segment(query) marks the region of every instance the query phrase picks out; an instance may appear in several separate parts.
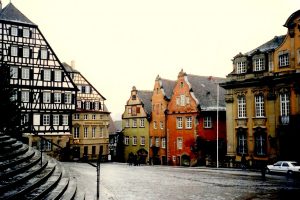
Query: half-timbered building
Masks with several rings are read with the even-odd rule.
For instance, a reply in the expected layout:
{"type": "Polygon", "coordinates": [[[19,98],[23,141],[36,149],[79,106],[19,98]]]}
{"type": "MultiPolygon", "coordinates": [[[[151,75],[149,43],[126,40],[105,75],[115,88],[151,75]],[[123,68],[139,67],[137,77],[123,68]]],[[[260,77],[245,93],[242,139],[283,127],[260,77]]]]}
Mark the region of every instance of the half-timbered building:
{"type": "Polygon", "coordinates": [[[16,91],[12,98],[18,102],[22,115],[22,123],[24,126],[23,133],[29,137],[29,145],[41,147],[45,150],[55,155],[57,148],[51,144],[57,144],[64,148],[69,141],[71,126],[71,116],[73,111],[75,111],[75,100],[77,89],[48,42],[36,24],[31,21],[24,15],[10,2],[7,6],[2,9],[2,4],[0,4],[0,36],[1,40],[0,51],[0,65],[9,67],[11,73],[10,84],[16,91]],[[43,137],[49,140],[41,140],[40,137],[43,137]]]}
{"type": "Polygon", "coordinates": [[[107,109],[104,103],[106,99],[101,94],[79,71],[75,69],[74,62],[72,62],[71,66],[65,63],[62,63],[79,90],[77,94],[77,106],[76,111],[73,115],[72,126],[73,124],[72,132],[72,136],[70,144],[72,151],[72,155],[73,159],[96,160],[100,152],[105,158],[109,152],[108,146],[109,142],[109,131],[110,114],[107,109]]]}

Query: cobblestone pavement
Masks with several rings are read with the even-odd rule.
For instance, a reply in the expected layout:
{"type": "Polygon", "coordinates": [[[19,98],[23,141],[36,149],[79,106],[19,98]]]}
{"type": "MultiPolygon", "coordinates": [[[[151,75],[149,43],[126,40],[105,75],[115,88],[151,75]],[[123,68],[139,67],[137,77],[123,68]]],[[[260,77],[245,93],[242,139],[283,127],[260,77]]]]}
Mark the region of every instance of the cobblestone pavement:
{"type": "MultiPolygon", "coordinates": [[[[102,163],[100,171],[101,175],[100,182],[100,200],[192,200],[203,199],[216,200],[239,199],[251,200],[262,199],[298,199],[300,194],[300,185],[299,180],[276,175],[266,175],[265,179],[262,178],[260,173],[245,170],[233,169],[217,169],[201,167],[197,168],[176,167],[164,166],[129,166],[125,164],[115,163],[102,163]],[[291,197],[296,195],[296,198],[291,197]]],[[[78,179],[78,188],[79,192],[84,192],[87,200],[91,200],[96,199],[96,168],[86,163],[64,163],[78,179]]]]}

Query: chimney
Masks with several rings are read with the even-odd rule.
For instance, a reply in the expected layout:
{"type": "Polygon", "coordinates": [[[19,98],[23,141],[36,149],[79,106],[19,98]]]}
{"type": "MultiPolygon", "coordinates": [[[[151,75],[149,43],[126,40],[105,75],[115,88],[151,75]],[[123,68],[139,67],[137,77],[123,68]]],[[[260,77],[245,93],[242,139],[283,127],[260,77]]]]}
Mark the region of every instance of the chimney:
{"type": "Polygon", "coordinates": [[[75,68],[75,60],[71,60],[71,66],[74,70],[75,68]]]}

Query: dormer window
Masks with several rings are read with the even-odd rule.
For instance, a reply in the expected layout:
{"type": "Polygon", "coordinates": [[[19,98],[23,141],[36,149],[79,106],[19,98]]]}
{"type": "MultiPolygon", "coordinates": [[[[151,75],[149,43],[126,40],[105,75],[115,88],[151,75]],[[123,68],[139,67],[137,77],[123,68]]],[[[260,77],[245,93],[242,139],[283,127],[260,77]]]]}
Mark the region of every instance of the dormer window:
{"type": "Polygon", "coordinates": [[[259,59],[255,59],[254,62],[254,71],[261,71],[265,70],[265,68],[264,59],[262,58],[257,58],[259,59]]]}
{"type": "Polygon", "coordinates": [[[237,65],[237,74],[247,73],[246,72],[246,62],[242,61],[244,62],[238,62],[237,65]]]}
{"type": "Polygon", "coordinates": [[[284,54],[279,55],[279,67],[285,67],[289,66],[289,54],[288,53],[284,53],[284,54]]]}

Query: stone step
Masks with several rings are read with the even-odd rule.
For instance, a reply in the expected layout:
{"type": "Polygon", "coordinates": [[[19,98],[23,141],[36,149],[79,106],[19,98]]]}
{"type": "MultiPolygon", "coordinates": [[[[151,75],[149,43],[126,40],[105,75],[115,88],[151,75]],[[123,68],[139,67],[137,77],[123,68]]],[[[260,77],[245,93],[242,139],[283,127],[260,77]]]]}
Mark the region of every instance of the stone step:
{"type": "Polygon", "coordinates": [[[7,140],[0,141],[0,149],[4,148],[3,147],[11,145],[17,142],[18,141],[14,138],[10,138],[7,140]]]}
{"type": "Polygon", "coordinates": [[[10,139],[11,137],[7,135],[1,134],[0,137],[0,142],[5,141],[10,139]]]}
{"type": "Polygon", "coordinates": [[[0,154],[0,162],[11,159],[15,158],[15,157],[23,154],[27,152],[29,148],[28,145],[24,144],[23,143],[22,147],[14,151],[12,151],[8,153],[4,154],[0,154]]]}
{"type": "MultiPolygon", "coordinates": [[[[1,147],[0,150],[2,155],[8,152],[11,152],[21,148],[23,145],[23,143],[18,141],[19,142],[17,142],[10,144],[6,144],[6,145],[1,147]]],[[[1,146],[1,142],[0,144],[1,146]]]]}
{"type": "Polygon", "coordinates": [[[32,148],[28,148],[30,149],[25,153],[15,157],[16,158],[6,160],[1,162],[0,163],[0,171],[4,171],[6,169],[10,167],[12,167],[19,164],[20,163],[24,162],[30,159],[35,155],[36,151],[33,151],[32,148]]]}
{"type": "MultiPolygon", "coordinates": [[[[77,181],[75,177],[70,177],[69,179],[69,183],[67,189],[59,199],[62,200],[71,200],[75,199],[75,197],[77,190],[77,181]]],[[[51,200],[50,198],[47,200],[51,200]]]]}
{"type": "Polygon", "coordinates": [[[22,180],[19,184],[14,184],[14,187],[5,188],[7,189],[6,190],[1,196],[3,198],[8,200],[15,199],[22,199],[23,196],[43,184],[53,173],[56,167],[56,160],[55,162],[53,158],[48,161],[46,161],[46,167],[40,169],[42,169],[43,170],[39,170],[39,173],[35,173],[35,175],[25,181],[26,180],[22,180]]]}
{"type": "MultiPolygon", "coordinates": [[[[43,184],[39,185],[39,186],[23,196],[22,199],[27,200],[25,199],[31,200],[35,200],[44,198],[47,194],[48,195],[50,191],[52,194],[53,189],[57,188],[62,179],[63,173],[63,168],[59,162],[56,162],[56,166],[54,171],[51,175],[43,184]]],[[[68,184],[64,183],[63,187],[67,187],[67,185],[68,184]]]]}
{"type": "Polygon", "coordinates": [[[35,165],[40,161],[41,157],[39,153],[35,153],[34,156],[27,160],[24,160],[18,164],[13,165],[10,167],[0,171],[0,182],[5,179],[7,179],[10,177],[16,176],[16,175],[24,172],[29,169],[35,165]]]}

